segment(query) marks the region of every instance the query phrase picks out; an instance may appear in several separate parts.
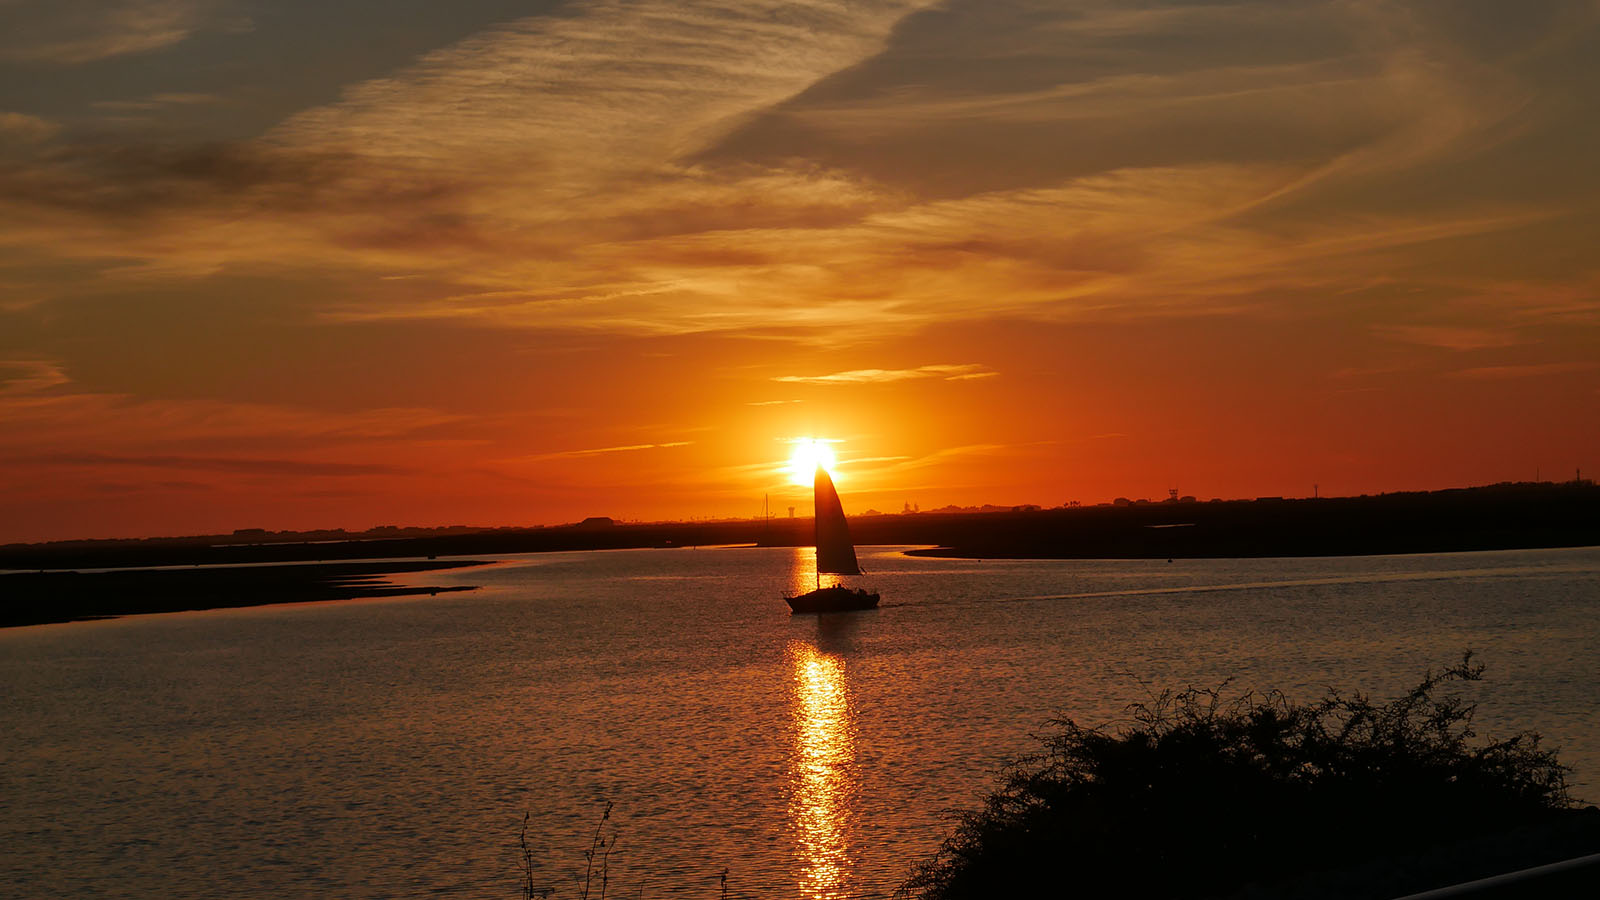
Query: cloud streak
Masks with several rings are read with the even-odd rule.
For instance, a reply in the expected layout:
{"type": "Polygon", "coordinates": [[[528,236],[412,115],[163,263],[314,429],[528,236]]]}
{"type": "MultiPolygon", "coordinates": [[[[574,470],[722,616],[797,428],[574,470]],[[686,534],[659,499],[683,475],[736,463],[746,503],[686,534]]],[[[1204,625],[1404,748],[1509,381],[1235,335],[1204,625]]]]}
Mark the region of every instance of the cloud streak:
{"type": "Polygon", "coordinates": [[[1452,377],[1473,380],[1506,380],[1532,378],[1592,371],[1600,367],[1600,363],[1590,362],[1558,362],[1550,363],[1480,367],[1459,370],[1449,373],[1452,377]]]}
{"type": "Polygon", "coordinates": [[[0,111],[0,146],[13,142],[20,144],[36,144],[54,136],[60,129],[59,125],[41,117],[21,113],[0,111]]]}
{"type": "Polygon", "coordinates": [[[163,456],[125,456],[91,453],[69,453],[38,457],[18,457],[8,461],[17,464],[52,466],[109,466],[172,469],[255,475],[290,476],[338,476],[394,474],[403,470],[387,465],[279,459],[219,457],[163,456]]]}
{"type": "Polygon", "coordinates": [[[1374,332],[1380,336],[1396,341],[1426,346],[1462,351],[1513,346],[1524,341],[1514,333],[1493,329],[1436,325],[1388,325],[1374,327],[1374,332]]]}
{"type": "Polygon", "coordinates": [[[788,98],[819,79],[879,49],[890,26],[921,4],[899,0],[720,3],[708,2],[591,2],[576,4],[568,16],[523,19],[430,54],[405,72],[350,88],[340,103],[295,116],[271,136],[284,145],[353,148],[373,157],[446,163],[509,161],[573,183],[600,169],[635,173],[667,163],[703,146],[743,115],[788,98]]]}
{"type": "Polygon", "coordinates": [[[913,380],[936,379],[951,381],[974,380],[993,377],[999,374],[979,364],[939,365],[922,366],[917,368],[892,370],[876,369],[853,370],[814,376],[779,376],[772,379],[776,382],[820,385],[886,383],[913,380]]]}
{"type": "Polygon", "coordinates": [[[91,445],[97,442],[175,446],[192,442],[269,440],[280,441],[385,439],[407,436],[468,421],[463,415],[423,408],[378,408],[346,412],[327,411],[298,406],[199,399],[145,398],[122,394],[59,390],[68,377],[51,363],[31,363],[21,376],[0,388],[0,419],[12,427],[0,432],[0,450],[12,448],[91,445]]]}
{"type": "Polygon", "coordinates": [[[34,394],[70,383],[70,379],[58,363],[45,360],[0,360],[0,397],[34,394]]]}
{"type": "Polygon", "coordinates": [[[597,448],[560,451],[521,457],[519,461],[541,461],[566,458],[581,458],[607,454],[658,449],[668,449],[689,446],[696,442],[690,441],[671,442],[624,445],[597,448]]]}
{"type": "Polygon", "coordinates": [[[64,65],[80,64],[163,49],[181,42],[202,29],[244,30],[250,27],[248,19],[227,13],[228,0],[15,0],[0,5],[0,62],[64,65]]]}

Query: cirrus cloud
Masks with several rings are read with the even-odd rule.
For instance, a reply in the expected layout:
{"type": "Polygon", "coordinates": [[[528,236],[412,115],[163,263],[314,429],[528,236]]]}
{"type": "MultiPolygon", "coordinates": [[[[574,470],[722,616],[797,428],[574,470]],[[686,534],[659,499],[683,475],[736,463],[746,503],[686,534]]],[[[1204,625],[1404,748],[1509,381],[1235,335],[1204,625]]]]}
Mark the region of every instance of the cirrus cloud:
{"type": "Polygon", "coordinates": [[[779,376],[771,379],[783,383],[812,384],[858,384],[894,382],[925,379],[938,379],[948,381],[974,380],[995,377],[998,373],[979,364],[937,364],[908,369],[869,369],[853,370],[813,376],[779,376]]]}
{"type": "Polygon", "coordinates": [[[248,30],[249,19],[227,13],[231,0],[11,0],[0,5],[0,62],[74,65],[162,49],[178,43],[203,29],[248,30]]]}

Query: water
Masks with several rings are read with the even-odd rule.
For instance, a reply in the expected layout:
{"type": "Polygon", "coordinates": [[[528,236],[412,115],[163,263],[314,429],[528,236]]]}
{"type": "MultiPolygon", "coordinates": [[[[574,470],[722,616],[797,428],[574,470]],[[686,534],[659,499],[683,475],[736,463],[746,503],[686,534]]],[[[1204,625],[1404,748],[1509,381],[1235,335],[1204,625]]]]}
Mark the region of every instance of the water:
{"type": "Polygon", "coordinates": [[[1593,654],[1600,620],[1600,549],[1325,559],[1165,561],[968,561],[907,558],[890,548],[865,548],[863,560],[883,607],[838,617],[790,617],[778,594],[809,580],[810,550],[711,549],[529,555],[492,568],[412,576],[425,583],[486,584],[478,593],[177,614],[0,630],[0,892],[10,897],[108,896],[129,898],[519,896],[518,831],[526,810],[535,884],[579,897],[590,839],[608,800],[620,837],[607,862],[608,896],[718,898],[724,868],[730,897],[883,897],[939,843],[947,808],[971,805],[1006,757],[1032,749],[1030,736],[1055,714],[1108,724],[1153,688],[1234,683],[1310,699],[1329,685],[1392,696],[1471,647],[1490,668],[1476,687],[1482,733],[1537,728],[1576,769],[1575,794],[1600,801],[1600,671],[1593,654]]]}

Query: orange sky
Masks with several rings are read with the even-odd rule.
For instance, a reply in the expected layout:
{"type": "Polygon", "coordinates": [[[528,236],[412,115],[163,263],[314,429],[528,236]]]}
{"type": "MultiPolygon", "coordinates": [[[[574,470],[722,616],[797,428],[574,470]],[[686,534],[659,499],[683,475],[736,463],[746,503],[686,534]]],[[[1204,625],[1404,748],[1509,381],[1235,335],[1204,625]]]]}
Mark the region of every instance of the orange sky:
{"type": "Polygon", "coordinates": [[[833,439],[846,510],[1147,497],[1346,494],[1600,473],[1600,8],[1593,3],[1281,2],[571,2],[376,0],[260,7],[231,0],[32,0],[0,8],[0,541],[392,524],[543,524],[603,514],[626,519],[743,516],[810,502],[782,471],[796,436],[833,439]]]}

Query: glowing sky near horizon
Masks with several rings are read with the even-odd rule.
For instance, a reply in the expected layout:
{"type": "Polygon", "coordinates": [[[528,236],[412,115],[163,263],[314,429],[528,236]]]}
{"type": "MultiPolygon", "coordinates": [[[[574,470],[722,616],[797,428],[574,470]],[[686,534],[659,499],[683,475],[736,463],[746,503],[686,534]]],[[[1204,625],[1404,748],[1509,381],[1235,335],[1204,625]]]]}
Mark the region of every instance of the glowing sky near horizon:
{"type": "Polygon", "coordinates": [[[1333,495],[1600,472],[1600,3],[1349,0],[998,2],[455,1],[0,0],[0,541],[392,524],[541,524],[601,515],[630,519],[760,515],[763,501],[809,510],[809,489],[787,471],[794,435],[829,440],[848,510],[1165,496],[1333,495]]]}

